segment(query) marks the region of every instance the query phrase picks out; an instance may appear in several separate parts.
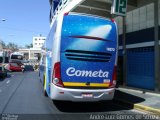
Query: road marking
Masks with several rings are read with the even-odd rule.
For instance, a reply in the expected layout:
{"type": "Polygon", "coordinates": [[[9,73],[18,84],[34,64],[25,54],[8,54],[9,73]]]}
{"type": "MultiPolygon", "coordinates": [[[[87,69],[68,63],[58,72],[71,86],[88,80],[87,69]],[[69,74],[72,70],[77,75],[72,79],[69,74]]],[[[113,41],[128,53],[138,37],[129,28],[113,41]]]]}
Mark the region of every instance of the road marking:
{"type": "Polygon", "coordinates": [[[9,80],[5,83],[9,84],[10,82],[10,80],[9,80]]]}

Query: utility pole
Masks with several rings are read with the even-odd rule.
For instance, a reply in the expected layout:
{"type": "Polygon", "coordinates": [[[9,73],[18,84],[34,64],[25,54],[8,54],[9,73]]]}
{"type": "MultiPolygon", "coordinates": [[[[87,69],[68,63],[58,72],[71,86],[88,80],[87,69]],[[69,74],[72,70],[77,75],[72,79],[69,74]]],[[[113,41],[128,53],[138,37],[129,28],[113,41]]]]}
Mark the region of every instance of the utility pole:
{"type": "Polygon", "coordinates": [[[155,72],[155,91],[158,92],[160,91],[160,57],[159,53],[160,55],[159,48],[159,39],[158,35],[159,29],[159,21],[158,14],[159,16],[158,11],[158,0],[154,0],[154,36],[155,40],[154,49],[155,53],[154,51],[154,58],[155,62],[154,60],[155,72]]]}

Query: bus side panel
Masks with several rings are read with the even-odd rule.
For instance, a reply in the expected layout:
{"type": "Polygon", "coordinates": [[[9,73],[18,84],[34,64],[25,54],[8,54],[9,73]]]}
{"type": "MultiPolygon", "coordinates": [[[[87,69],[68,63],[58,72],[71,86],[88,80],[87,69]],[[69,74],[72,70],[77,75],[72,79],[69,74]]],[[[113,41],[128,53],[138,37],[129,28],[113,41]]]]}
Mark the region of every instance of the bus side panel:
{"type": "Polygon", "coordinates": [[[52,78],[53,64],[53,58],[55,57],[54,54],[53,50],[54,52],[53,48],[54,50],[53,43],[55,41],[54,37],[55,39],[54,35],[55,37],[56,28],[57,24],[56,26],[56,22],[55,22],[52,27],[46,41],[46,91],[49,97],[50,95],[50,86],[52,78]]]}
{"type": "Polygon", "coordinates": [[[50,89],[51,75],[51,59],[48,55],[46,58],[46,91],[49,96],[50,94],[50,89]]]}

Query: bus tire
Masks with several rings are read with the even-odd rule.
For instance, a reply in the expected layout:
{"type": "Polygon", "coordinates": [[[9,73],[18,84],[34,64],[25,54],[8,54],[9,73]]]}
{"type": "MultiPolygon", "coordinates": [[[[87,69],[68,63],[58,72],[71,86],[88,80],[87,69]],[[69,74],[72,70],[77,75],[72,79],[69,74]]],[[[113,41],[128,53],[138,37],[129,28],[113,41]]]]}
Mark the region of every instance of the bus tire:
{"type": "Polygon", "coordinates": [[[47,97],[48,97],[48,95],[45,89],[44,92],[44,96],[47,97]]]}
{"type": "Polygon", "coordinates": [[[48,97],[47,93],[45,89],[45,77],[43,77],[43,87],[44,93],[43,91],[44,96],[48,97]]]}

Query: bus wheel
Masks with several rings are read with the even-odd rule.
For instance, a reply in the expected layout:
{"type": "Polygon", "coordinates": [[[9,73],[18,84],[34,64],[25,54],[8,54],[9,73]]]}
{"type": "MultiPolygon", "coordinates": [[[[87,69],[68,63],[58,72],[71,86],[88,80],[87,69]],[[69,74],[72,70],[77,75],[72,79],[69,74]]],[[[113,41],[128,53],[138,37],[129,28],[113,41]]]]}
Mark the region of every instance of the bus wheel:
{"type": "Polygon", "coordinates": [[[43,89],[44,93],[43,91],[44,96],[48,97],[47,93],[45,89],[45,79],[43,79],[43,87],[44,91],[43,89]]]}
{"type": "Polygon", "coordinates": [[[46,90],[44,90],[44,96],[48,97],[46,90]]]}

